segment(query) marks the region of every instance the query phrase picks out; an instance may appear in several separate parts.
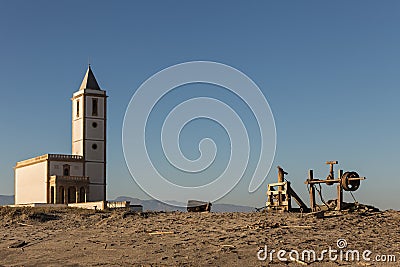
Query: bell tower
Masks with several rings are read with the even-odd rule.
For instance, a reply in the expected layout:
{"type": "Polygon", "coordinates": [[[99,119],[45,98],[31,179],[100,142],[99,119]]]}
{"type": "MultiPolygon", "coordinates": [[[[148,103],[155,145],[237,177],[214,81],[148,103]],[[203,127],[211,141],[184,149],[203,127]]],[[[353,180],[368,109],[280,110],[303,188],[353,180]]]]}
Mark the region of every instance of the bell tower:
{"type": "Polygon", "coordinates": [[[86,73],[78,91],[73,94],[72,101],[72,154],[84,156],[84,166],[83,175],[89,177],[88,201],[99,201],[106,200],[106,121],[107,117],[106,108],[106,104],[107,96],[105,91],[101,90],[89,65],[86,73]]]}

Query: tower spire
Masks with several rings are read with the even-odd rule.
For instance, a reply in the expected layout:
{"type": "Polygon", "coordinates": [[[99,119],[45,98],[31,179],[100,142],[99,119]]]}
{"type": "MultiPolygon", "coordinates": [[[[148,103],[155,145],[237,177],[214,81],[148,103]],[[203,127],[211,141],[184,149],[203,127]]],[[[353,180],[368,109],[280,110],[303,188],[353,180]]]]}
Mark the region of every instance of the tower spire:
{"type": "Polygon", "coordinates": [[[89,89],[97,90],[101,90],[93,73],[91,67],[90,63],[88,61],[88,68],[83,80],[80,87],[80,90],[89,89]]]}

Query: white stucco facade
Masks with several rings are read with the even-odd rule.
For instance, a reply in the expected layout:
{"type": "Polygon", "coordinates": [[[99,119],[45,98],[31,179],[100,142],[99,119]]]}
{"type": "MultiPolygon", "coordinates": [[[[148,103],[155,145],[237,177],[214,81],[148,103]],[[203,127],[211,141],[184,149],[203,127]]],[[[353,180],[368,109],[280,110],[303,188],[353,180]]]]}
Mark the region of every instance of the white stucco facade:
{"type": "Polygon", "coordinates": [[[47,182],[48,178],[47,171],[47,161],[42,161],[34,164],[19,168],[15,168],[15,204],[34,203],[47,203],[47,182]]]}

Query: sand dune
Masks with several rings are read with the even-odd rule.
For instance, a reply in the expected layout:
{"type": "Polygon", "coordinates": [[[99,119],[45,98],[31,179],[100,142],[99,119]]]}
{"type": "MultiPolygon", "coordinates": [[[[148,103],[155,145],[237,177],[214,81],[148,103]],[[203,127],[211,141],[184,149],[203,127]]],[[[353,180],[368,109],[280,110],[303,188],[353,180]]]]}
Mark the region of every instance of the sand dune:
{"type": "MultiPolygon", "coordinates": [[[[344,249],[371,250],[373,255],[395,255],[400,262],[400,211],[374,212],[368,209],[341,215],[332,213],[329,217],[322,219],[312,215],[290,214],[266,214],[261,212],[245,213],[219,213],[149,212],[138,214],[122,211],[97,211],[70,209],[7,208],[3,206],[0,210],[1,241],[0,246],[0,265],[48,266],[69,265],[92,266],[96,265],[115,266],[263,266],[294,266],[308,264],[312,266],[369,266],[381,266],[377,262],[352,262],[336,260],[330,261],[327,256],[322,262],[304,261],[295,262],[290,260],[286,263],[277,259],[275,254],[272,261],[259,261],[256,253],[267,246],[269,250],[295,250],[299,251],[313,249],[318,252],[330,247],[337,248],[337,239],[342,238],[346,239],[348,246],[344,249]]],[[[398,266],[395,262],[383,266],[398,266]]]]}

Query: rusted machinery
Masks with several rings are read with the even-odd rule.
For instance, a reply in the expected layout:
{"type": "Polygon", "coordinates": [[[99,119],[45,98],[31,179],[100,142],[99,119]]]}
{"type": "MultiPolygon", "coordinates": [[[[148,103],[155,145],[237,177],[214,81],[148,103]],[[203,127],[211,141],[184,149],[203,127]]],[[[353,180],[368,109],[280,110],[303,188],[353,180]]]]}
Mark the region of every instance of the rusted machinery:
{"type": "Polygon", "coordinates": [[[187,211],[190,212],[203,212],[207,211],[210,212],[211,210],[212,203],[208,202],[201,201],[195,200],[188,200],[187,207],[187,211]]]}
{"type": "Polygon", "coordinates": [[[268,184],[267,197],[266,207],[267,211],[293,211],[291,203],[292,196],[299,206],[301,211],[305,211],[305,212],[309,210],[306,205],[295,192],[292,188],[289,181],[285,181],[285,177],[288,173],[283,170],[279,165],[278,168],[278,182],[274,183],[268,184]],[[275,191],[275,186],[277,188],[275,191]]]}
{"type": "Polygon", "coordinates": [[[278,182],[274,183],[268,184],[266,208],[267,211],[301,211],[305,212],[312,211],[317,211],[316,196],[316,191],[319,193],[321,200],[329,209],[333,208],[323,201],[321,190],[321,184],[332,185],[337,184],[337,197],[335,209],[339,211],[343,209],[343,191],[349,191],[350,193],[357,190],[360,186],[361,180],[365,180],[365,177],[360,177],[357,172],[351,171],[343,173],[343,170],[339,170],[338,174],[338,178],[334,178],[334,165],[338,164],[338,161],[329,161],[325,163],[331,166],[328,176],[324,179],[316,179],[313,174],[313,170],[309,170],[308,179],[304,182],[309,186],[310,208],[305,204],[295,192],[291,186],[290,182],[285,179],[285,177],[288,173],[283,170],[279,165],[278,168],[278,182]],[[292,197],[295,200],[300,208],[296,209],[292,207],[291,201],[292,197]],[[318,184],[320,189],[316,188],[318,184]]]}
{"type": "MultiPolygon", "coordinates": [[[[316,185],[326,184],[329,185],[337,184],[337,191],[336,210],[342,210],[343,206],[343,190],[348,191],[355,191],[359,188],[361,180],[365,180],[365,177],[360,177],[357,172],[352,171],[343,173],[343,170],[339,170],[338,174],[338,178],[334,179],[334,165],[339,163],[337,161],[329,161],[325,163],[330,165],[330,170],[329,174],[326,179],[323,180],[319,179],[315,179],[313,175],[313,170],[309,170],[308,178],[305,182],[305,184],[309,185],[310,207],[311,211],[316,211],[317,209],[316,201],[315,199],[316,185]]],[[[322,200],[322,196],[320,194],[321,198],[322,200]]]]}

